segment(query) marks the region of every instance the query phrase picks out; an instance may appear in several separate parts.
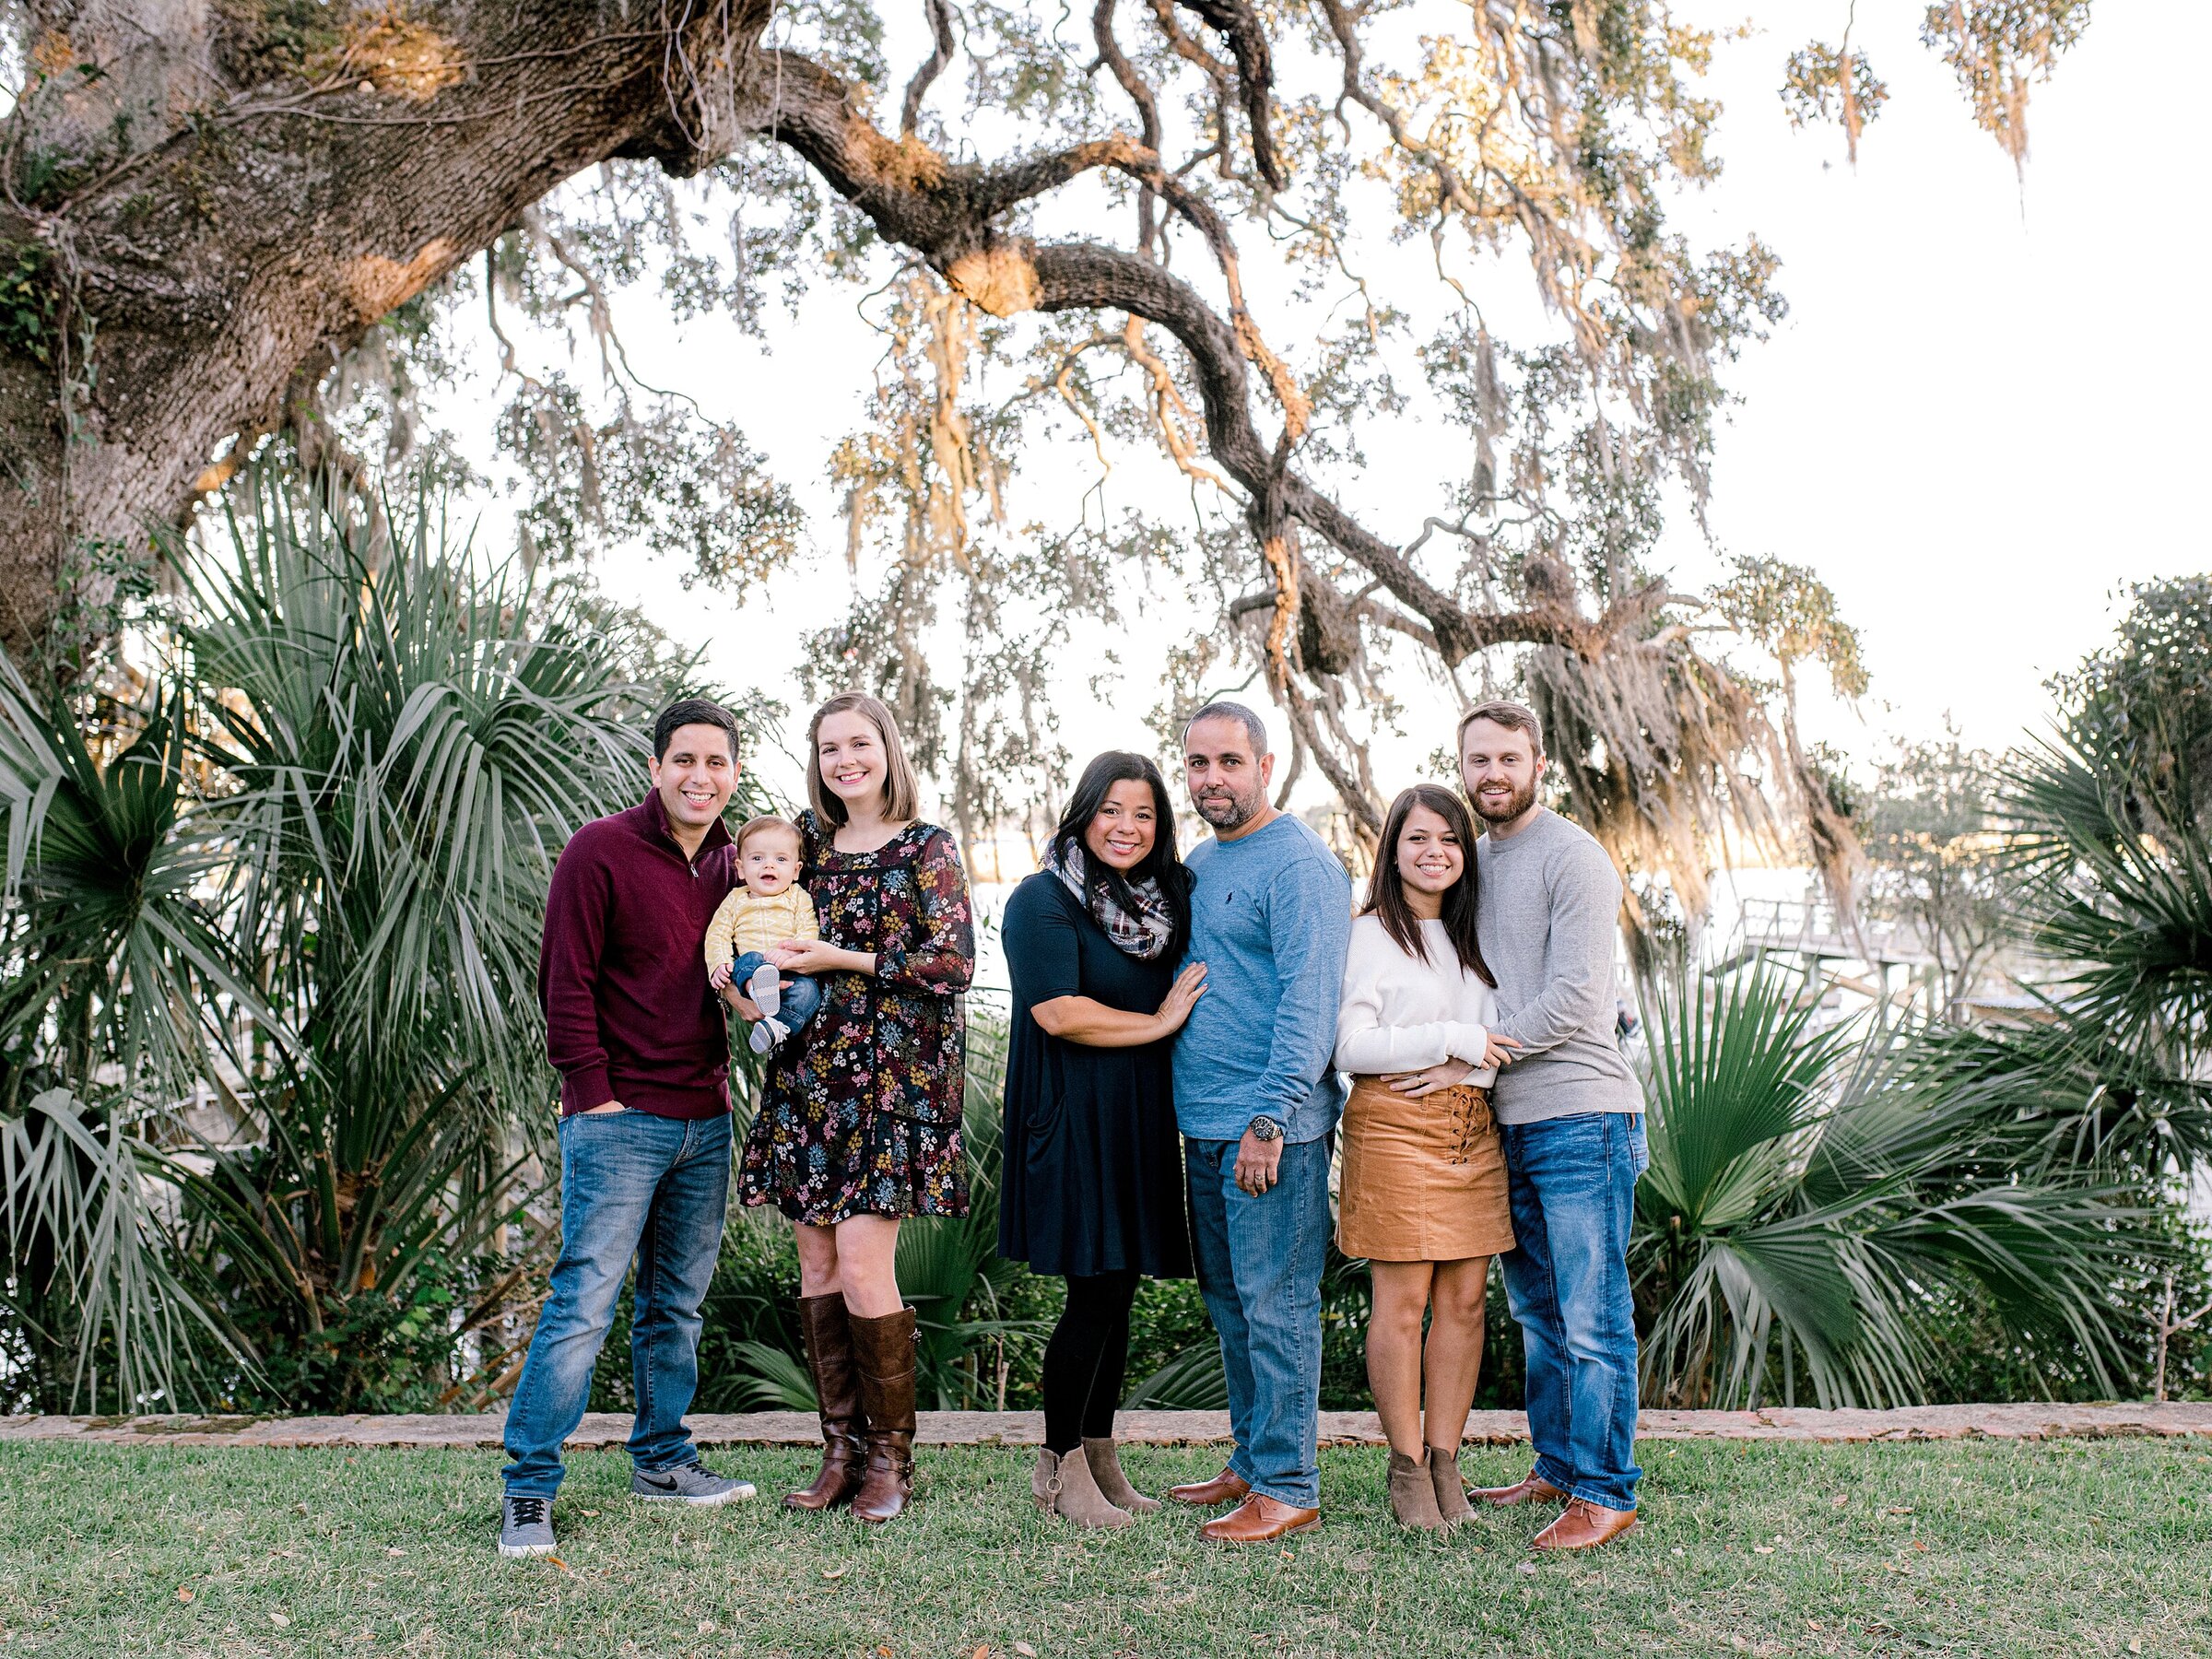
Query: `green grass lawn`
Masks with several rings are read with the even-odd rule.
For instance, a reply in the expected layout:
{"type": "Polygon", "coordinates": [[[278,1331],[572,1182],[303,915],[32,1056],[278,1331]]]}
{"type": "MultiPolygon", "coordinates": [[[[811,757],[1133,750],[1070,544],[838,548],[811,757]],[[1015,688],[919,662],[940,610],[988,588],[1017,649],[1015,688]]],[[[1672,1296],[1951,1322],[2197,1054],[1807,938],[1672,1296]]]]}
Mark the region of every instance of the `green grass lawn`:
{"type": "MultiPolygon", "coordinates": [[[[925,1449],[916,1511],[886,1529],[781,1512],[772,1497],[812,1465],[799,1451],[715,1451],[709,1461],[758,1481],[762,1499],[715,1512],[650,1509],[629,1499],[622,1455],[579,1456],[559,1505],[559,1561],[501,1562],[492,1551],[500,1458],[492,1453],[0,1446],[0,1659],[20,1654],[849,1655],[1257,1654],[1912,1653],[2212,1654],[2212,1446],[2194,1441],[1859,1446],[1649,1442],[1642,1530],[1594,1558],[1530,1559],[1537,1514],[1491,1514],[1444,1540],[1404,1535],[1388,1519],[1380,1451],[1324,1453],[1324,1528],[1279,1547],[1231,1550],[1199,1540],[1190,1513],[1166,1511],[1117,1535],[1086,1535],[1036,1517],[1028,1494],[1029,1454],[983,1449],[925,1449]]],[[[1130,1448],[1125,1462],[1141,1487],[1211,1474],[1218,1458],[1204,1449],[1130,1448]]],[[[1465,1461],[1484,1478],[1518,1473],[1524,1454],[1480,1451],[1465,1461]]]]}

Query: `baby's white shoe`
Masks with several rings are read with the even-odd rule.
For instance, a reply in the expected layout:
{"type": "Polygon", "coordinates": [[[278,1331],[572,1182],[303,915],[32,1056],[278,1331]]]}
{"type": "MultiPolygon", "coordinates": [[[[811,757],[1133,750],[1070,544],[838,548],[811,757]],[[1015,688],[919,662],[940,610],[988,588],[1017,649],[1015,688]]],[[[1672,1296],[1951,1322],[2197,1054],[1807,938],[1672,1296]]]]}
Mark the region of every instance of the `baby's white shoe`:
{"type": "Polygon", "coordinates": [[[780,971],[773,963],[763,963],[747,981],[746,994],[764,1016],[773,1015],[780,1010],[780,971]]]}
{"type": "Polygon", "coordinates": [[[787,1030],[780,1020],[771,1018],[765,1018],[753,1025],[748,1037],[749,1045],[755,1053],[769,1054],[788,1034],[787,1030]]]}

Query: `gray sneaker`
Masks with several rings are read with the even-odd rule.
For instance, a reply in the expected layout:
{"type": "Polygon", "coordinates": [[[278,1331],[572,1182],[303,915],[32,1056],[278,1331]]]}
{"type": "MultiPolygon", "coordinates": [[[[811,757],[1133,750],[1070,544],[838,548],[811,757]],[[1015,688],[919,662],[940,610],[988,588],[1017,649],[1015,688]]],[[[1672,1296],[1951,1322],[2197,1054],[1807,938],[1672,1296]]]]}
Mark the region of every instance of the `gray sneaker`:
{"type": "Polygon", "coordinates": [[[502,1524],[498,1552],[505,1558],[520,1558],[552,1554],[557,1545],[551,1522],[552,1500],[538,1496],[509,1494],[502,1500],[502,1524]]]}
{"type": "Polygon", "coordinates": [[[750,1483],[717,1476],[697,1461],[657,1471],[633,1470],[631,1490],[634,1497],[652,1501],[677,1501],[695,1506],[712,1506],[751,1499],[756,1495],[756,1488],[750,1483]]]}

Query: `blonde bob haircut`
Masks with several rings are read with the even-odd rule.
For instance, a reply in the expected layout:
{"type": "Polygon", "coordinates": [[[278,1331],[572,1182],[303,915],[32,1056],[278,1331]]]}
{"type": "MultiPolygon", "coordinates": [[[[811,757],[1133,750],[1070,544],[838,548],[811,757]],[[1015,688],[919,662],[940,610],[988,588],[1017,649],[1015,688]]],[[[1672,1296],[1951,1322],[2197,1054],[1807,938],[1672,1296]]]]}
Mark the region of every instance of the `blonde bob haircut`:
{"type": "Polygon", "coordinates": [[[905,751],[895,716],[882,701],[863,692],[850,691],[835,695],[816,710],[808,726],[807,794],[818,821],[839,827],[849,821],[845,805],[826,784],[822,777],[818,749],[818,732],[825,720],[835,713],[856,712],[864,716],[876,729],[885,759],[885,816],[889,821],[902,825],[914,821],[920,814],[919,779],[905,751]]]}

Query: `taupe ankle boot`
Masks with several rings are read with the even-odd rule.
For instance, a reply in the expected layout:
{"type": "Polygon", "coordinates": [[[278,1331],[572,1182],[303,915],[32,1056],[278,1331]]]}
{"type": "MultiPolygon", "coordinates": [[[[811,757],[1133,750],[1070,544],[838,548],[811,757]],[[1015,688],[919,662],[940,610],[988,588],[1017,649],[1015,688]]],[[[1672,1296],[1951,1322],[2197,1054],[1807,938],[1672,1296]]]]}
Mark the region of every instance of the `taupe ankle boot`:
{"type": "Polygon", "coordinates": [[[852,1501],[854,1518],[872,1524],[885,1523],[900,1513],[911,1499],[913,1467],[912,1449],[916,1425],[916,1312],[910,1307],[891,1315],[870,1318],[851,1317],[861,1402],[865,1428],[865,1464],[860,1487],[852,1501]]]}
{"type": "Polygon", "coordinates": [[[1160,1502],[1137,1491],[1127,1479],[1118,1462],[1118,1441],[1110,1438],[1085,1438],[1083,1450],[1092,1476],[1099,1488],[1112,1503],[1134,1515],[1158,1512],[1160,1502]]]}
{"type": "Polygon", "coordinates": [[[1060,1516],[1084,1527],[1115,1529],[1131,1525],[1135,1517],[1108,1500],[1096,1484],[1088,1458],[1080,1448],[1063,1455],[1041,1447],[1032,1479],[1032,1493],[1042,1513],[1060,1516]]]}
{"type": "Polygon", "coordinates": [[[1394,1514],[1402,1525],[1417,1530],[1441,1531],[1445,1524],[1439,1512],[1427,1449],[1418,1462],[1394,1450],[1389,1454],[1388,1490],[1394,1514]]]}
{"type": "Polygon", "coordinates": [[[1445,1525],[1456,1525],[1472,1518],[1474,1513],[1458,1464],[1458,1448],[1444,1448],[1432,1445],[1428,1447],[1428,1463],[1432,1480],[1437,1509],[1445,1525]]]}

